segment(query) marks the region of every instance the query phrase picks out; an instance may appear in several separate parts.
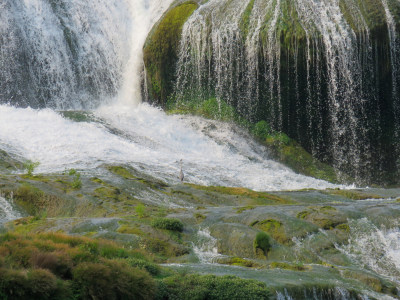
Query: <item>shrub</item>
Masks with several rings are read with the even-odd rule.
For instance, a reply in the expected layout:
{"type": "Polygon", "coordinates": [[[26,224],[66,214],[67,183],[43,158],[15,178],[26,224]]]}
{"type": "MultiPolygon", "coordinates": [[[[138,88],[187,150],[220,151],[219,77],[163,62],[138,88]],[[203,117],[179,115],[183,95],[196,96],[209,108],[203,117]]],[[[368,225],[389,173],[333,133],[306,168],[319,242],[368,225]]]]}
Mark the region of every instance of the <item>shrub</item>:
{"type": "Polygon", "coordinates": [[[28,161],[24,163],[24,167],[27,172],[27,174],[28,176],[32,176],[34,171],[40,164],[39,162],[33,162],[29,160],[28,161]]]}
{"type": "Polygon", "coordinates": [[[264,252],[265,256],[267,254],[271,247],[271,240],[269,235],[264,232],[258,232],[254,241],[254,248],[255,250],[260,249],[264,252]]]}
{"type": "Polygon", "coordinates": [[[57,289],[57,283],[56,278],[50,271],[42,269],[36,269],[28,271],[27,278],[29,285],[28,289],[30,290],[30,294],[33,299],[51,299],[53,294],[55,294],[57,289]]]}
{"type": "Polygon", "coordinates": [[[256,137],[262,140],[266,140],[272,133],[271,127],[269,125],[266,121],[262,120],[254,125],[254,127],[252,130],[252,134],[256,137]]]}
{"type": "Polygon", "coordinates": [[[69,176],[74,176],[73,180],[70,185],[74,189],[80,189],[82,186],[82,182],[80,178],[81,176],[75,169],[71,169],[69,172],[69,176]]]}
{"type": "Polygon", "coordinates": [[[139,268],[140,269],[144,269],[151,274],[151,275],[156,276],[160,274],[160,267],[157,265],[153,263],[147,261],[143,259],[133,258],[131,258],[127,260],[127,262],[130,266],[139,268]]]}
{"type": "Polygon", "coordinates": [[[145,214],[145,206],[142,204],[138,204],[135,208],[135,212],[136,212],[139,218],[143,218],[145,214]]]}
{"type": "Polygon", "coordinates": [[[123,263],[113,261],[106,265],[97,263],[83,263],[76,267],[73,274],[74,285],[78,296],[83,299],[152,299],[155,293],[155,285],[151,277],[144,271],[130,267],[123,263]]]}
{"type": "Polygon", "coordinates": [[[157,218],[159,219],[155,219],[151,222],[151,226],[155,228],[162,229],[170,230],[175,231],[182,232],[183,230],[184,225],[183,224],[180,220],[176,219],[164,218],[157,218]]]}
{"type": "Polygon", "coordinates": [[[67,279],[71,279],[72,275],[72,262],[66,253],[52,253],[40,252],[32,256],[31,261],[32,266],[43,269],[47,269],[56,275],[62,278],[67,279]]]}
{"type": "Polygon", "coordinates": [[[258,282],[254,280],[247,280],[232,276],[198,275],[190,275],[182,276],[176,275],[160,281],[158,292],[156,299],[163,299],[176,300],[180,299],[213,300],[266,299],[270,299],[270,293],[264,283],[258,282]]]}

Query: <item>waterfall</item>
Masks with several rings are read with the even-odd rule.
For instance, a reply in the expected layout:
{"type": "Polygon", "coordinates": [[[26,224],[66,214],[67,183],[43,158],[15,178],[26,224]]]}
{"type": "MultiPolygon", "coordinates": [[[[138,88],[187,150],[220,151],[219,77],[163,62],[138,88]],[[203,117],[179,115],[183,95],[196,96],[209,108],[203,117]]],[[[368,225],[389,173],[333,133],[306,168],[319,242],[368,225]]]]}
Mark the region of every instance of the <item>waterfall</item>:
{"type": "Polygon", "coordinates": [[[265,120],[277,130],[282,130],[298,141],[319,159],[330,163],[338,169],[348,173],[360,181],[368,181],[371,177],[384,176],[385,172],[397,172],[391,162],[397,159],[393,153],[399,134],[399,92],[397,86],[399,82],[399,58],[398,20],[393,15],[398,6],[397,2],[382,0],[373,12],[375,17],[387,22],[385,28],[373,27],[370,15],[365,11],[369,8],[354,0],[335,1],[293,0],[268,0],[228,1],[210,0],[196,11],[184,25],[177,64],[175,95],[178,101],[192,101],[216,97],[236,107],[239,112],[254,121],[265,120]],[[388,74],[384,59],[389,56],[391,63],[388,74]],[[386,54],[385,38],[389,41],[386,54]],[[391,87],[386,85],[388,80],[393,83],[391,87]]]}
{"type": "Polygon", "coordinates": [[[200,263],[211,263],[215,262],[215,259],[222,256],[218,253],[217,240],[213,237],[212,237],[208,228],[203,228],[198,231],[196,236],[196,240],[193,244],[193,250],[196,255],[200,261],[200,263]]]}
{"type": "Polygon", "coordinates": [[[388,277],[397,282],[400,280],[400,232],[398,228],[389,229],[383,228],[377,228],[372,222],[365,218],[358,220],[349,221],[350,231],[350,237],[347,245],[336,246],[340,251],[344,253],[354,261],[362,266],[370,269],[380,274],[388,277]]]}
{"type": "Polygon", "coordinates": [[[102,103],[109,102],[119,93],[125,102],[131,103],[140,101],[139,70],[142,64],[141,51],[146,36],[152,25],[172,1],[126,0],[112,0],[75,1],[65,0],[56,1],[42,0],[4,0],[0,5],[0,103],[7,103],[17,106],[44,107],[61,110],[70,109],[92,109],[102,103]]]}
{"type": "Polygon", "coordinates": [[[5,198],[1,195],[0,196],[0,224],[8,221],[16,219],[21,217],[21,215],[15,210],[10,202],[5,198]]]}

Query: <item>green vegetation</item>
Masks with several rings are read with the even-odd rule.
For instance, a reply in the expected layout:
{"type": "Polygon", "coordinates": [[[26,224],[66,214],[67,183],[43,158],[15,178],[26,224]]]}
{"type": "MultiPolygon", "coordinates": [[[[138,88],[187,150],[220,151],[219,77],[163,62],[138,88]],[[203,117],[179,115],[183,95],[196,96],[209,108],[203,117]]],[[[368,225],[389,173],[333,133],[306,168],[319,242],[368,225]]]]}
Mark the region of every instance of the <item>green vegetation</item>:
{"type": "Polygon", "coordinates": [[[221,99],[211,98],[207,100],[192,99],[186,101],[176,102],[176,99],[170,98],[167,105],[167,112],[173,114],[189,114],[198,115],[207,118],[229,122],[233,122],[245,128],[256,138],[270,149],[272,157],[276,160],[283,163],[291,168],[296,172],[309,176],[333,182],[339,182],[335,169],[328,165],[323,163],[312,157],[302,146],[282,132],[274,131],[266,121],[262,120],[254,124],[249,122],[238,114],[234,107],[228,104],[221,99]]]}
{"type": "Polygon", "coordinates": [[[271,239],[269,235],[264,232],[258,232],[254,241],[253,245],[256,252],[257,252],[257,249],[263,250],[262,251],[265,256],[267,256],[268,252],[271,248],[271,239]]]}
{"type": "Polygon", "coordinates": [[[380,199],[383,197],[378,195],[372,194],[368,194],[360,191],[354,190],[348,190],[332,189],[328,189],[324,192],[330,195],[336,195],[353,200],[357,200],[376,199],[380,199]]]}
{"type": "Polygon", "coordinates": [[[146,269],[147,262],[145,256],[139,252],[125,249],[111,242],[78,237],[73,237],[55,233],[32,235],[8,234],[0,235],[0,295],[1,299],[152,299],[156,292],[156,285],[153,279],[147,272],[134,267],[136,260],[142,261],[140,268],[146,269]]]}
{"type": "Polygon", "coordinates": [[[309,270],[312,268],[308,267],[303,266],[305,265],[299,264],[291,264],[283,262],[273,262],[268,266],[273,269],[277,268],[295,271],[304,271],[309,270]]]}
{"type": "Polygon", "coordinates": [[[241,17],[240,25],[239,26],[242,33],[243,39],[245,41],[248,34],[250,18],[254,5],[255,0],[251,0],[247,6],[241,17]]]}
{"type": "Polygon", "coordinates": [[[245,267],[250,268],[257,268],[261,267],[261,266],[253,261],[248,259],[244,259],[239,257],[230,257],[228,258],[222,258],[217,261],[220,264],[225,264],[229,265],[245,267]]]}
{"type": "Polygon", "coordinates": [[[135,206],[135,211],[139,218],[143,218],[145,215],[145,206],[142,204],[137,204],[139,205],[135,206]]]}
{"type": "Polygon", "coordinates": [[[164,105],[167,98],[172,92],[173,83],[175,71],[175,66],[177,59],[177,51],[181,35],[183,25],[190,16],[197,8],[198,4],[193,1],[187,1],[172,8],[167,12],[159,23],[155,25],[146,42],[143,50],[144,60],[146,66],[149,92],[151,98],[159,104],[164,105]]]}
{"type": "Polygon", "coordinates": [[[34,171],[40,164],[39,162],[34,162],[29,160],[24,163],[24,168],[27,172],[28,177],[29,176],[32,176],[34,171]]]}
{"type": "MultiPolygon", "coordinates": [[[[252,200],[256,203],[265,205],[268,204],[291,204],[291,201],[285,198],[279,196],[264,192],[258,192],[245,188],[232,187],[212,186],[203,186],[191,184],[186,185],[196,189],[201,190],[208,192],[213,192],[219,194],[234,196],[245,198],[252,200]]],[[[245,207],[244,210],[253,208],[254,206],[250,205],[245,207]]],[[[241,208],[238,208],[238,213],[240,213],[241,208]]]]}
{"type": "Polygon", "coordinates": [[[220,277],[212,275],[191,275],[181,276],[177,275],[177,276],[168,277],[160,282],[159,289],[156,299],[167,299],[174,300],[185,299],[208,300],[228,300],[251,299],[270,299],[271,295],[265,285],[265,284],[252,280],[241,279],[233,276],[222,276],[220,277]]]}
{"type": "Polygon", "coordinates": [[[81,189],[82,187],[82,182],[80,178],[81,176],[75,169],[71,169],[69,172],[69,176],[73,176],[73,181],[71,183],[71,187],[74,189],[81,189]]]}
{"type": "Polygon", "coordinates": [[[286,236],[284,228],[283,223],[277,220],[273,219],[268,219],[258,222],[258,221],[253,223],[252,226],[264,231],[270,235],[273,239],[282,244],[291,244],[291,240],[286,236]]]}
{"type": "Polygon", "coordinates": [[[151,223],[151,226],[155,228],[169,230],[173,231],[182,232],[184,227],[182,222],[181,221],[177,219],[163,218],[156,218],[158,219],[154,219],[151,223]]]}
{"type": "Polygon", "coordinates": [[[189,114],[201,116],[209,119],[218,120],[229,122],[235,122],[239,124],[245,125],[249,125],[249,123],[237,113],[233,106],[227,104],[224,100],[215,98],[211,98],[206,100],[196,99],[190,99],[183,101],[176,102],[178,101],[174,98],[170,98],[167,104],[167,112],[170,114],[189,114]]]}

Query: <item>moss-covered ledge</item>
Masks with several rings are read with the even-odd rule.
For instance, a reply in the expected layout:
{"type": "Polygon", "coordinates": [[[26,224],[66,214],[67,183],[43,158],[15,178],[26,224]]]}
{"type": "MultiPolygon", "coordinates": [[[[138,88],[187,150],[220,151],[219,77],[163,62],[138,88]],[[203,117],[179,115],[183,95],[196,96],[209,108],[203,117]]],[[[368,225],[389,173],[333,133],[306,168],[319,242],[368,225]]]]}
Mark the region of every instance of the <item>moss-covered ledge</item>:
{"type": "Polygon", "coordinates": [[[165,106],[165,102],[169,94],[171,94],[175,77],[175,67],[177,59],[177,53],[183,26],[186,21],[198,7],[197,3],[193,1],[187,1],[177,5],[169,10],[162,19],[152,30],[144,46],[143,53],[148,85],[147,86],[150,98],[149,100],[159,105],[165,106]]]}

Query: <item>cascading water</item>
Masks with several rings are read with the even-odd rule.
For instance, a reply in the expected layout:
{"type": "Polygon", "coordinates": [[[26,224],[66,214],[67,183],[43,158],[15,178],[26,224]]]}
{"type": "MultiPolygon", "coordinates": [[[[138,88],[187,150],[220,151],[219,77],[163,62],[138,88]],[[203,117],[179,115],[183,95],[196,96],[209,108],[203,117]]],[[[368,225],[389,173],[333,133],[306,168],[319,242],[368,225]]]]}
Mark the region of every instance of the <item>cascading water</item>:
{"type": "Polygon", "coordinates": [[[14,208],[12,204],[4,197],[0,194],[0,226],[1,224],[14,219],[20,218],[21,216],[14,208]]]}
{"type": "Polygon", "coordinates": [[[175,93],[178,101],[189,101],[217,97],[236,107],[240,113],[257,121],[262,119],[267,120],[276,130],[282,130],[298,141],[317,157],[350,174],[360,181],[396,173],[393,162],[397,160],[394,154],[399,133],[398,114],[399,99],[397,86],[399,81],[399,40],[397,36],[399,19],[393,15],[399,10],[399,2],[383,0],[373,9],[354,0],[338,1],[289,0],[285,1],[273,0],[225,1],[211,0],[199,8],[184,25],[180,47],[175,93]],[[384,25],[374,24],[371,15],[382,20],[384,25]],[[390,57],[390,66],[386,68],[385,57],[390,57]],[[392,86],[387,86],[387,82],[393,82],[392,86]]]}
{"type": "Polygon", "coordinates": [[[378,273],[386,276],[400,283],[400,233],[399,229],[393,229],[377,228],[372,222],[365,218],[349,222],[351,235],[347,245],[340,246],[336,246],[339,250],[356,262],[378,273]]]}
{"type": "Polygon", "coordinates": [[[197,256],[201,263],[214,263],[215,259],[222,256],[218,253],[217,240],[213,237],[212,237],[208,228],[203,228],[198,231],[196,236],[196,240],[194,243],[193,250],[196,256],[197,256]]]}
{"type": "MultiPolygon", "coordinates": [[[[103,163],[126,163],[136,167],[144,166],[152,175],[175,183],[180,158],[184,160],[184,172],[188,181],[203,184],[242,186],[259,190],[271,190],[334,187],[329,183],[296,174],[285,167],[268,159],[266,149],[253,142],[249,136],[232,132],[238,130],[223,124],[203,121],[199,118],[165,116],[160,110],[144,105],[134,107],[140,100],[140,81],[142,66],[142,45],[152,25],[168,7],[171,1],[119,0],[109,1],[97,0],[92,2],[35,0],[31,1],[7,1],[2,3],[0,34],[0,65],[1,88],[0,105],[0,148],[39,163],[38,172],[59,172],[69,168],[93,170],[103,163]],[[55,111],[69,109],[92,109],[88,122],[74,122],[61,116],[55,111]],[[25,107],[47,107],[40,110],[25,107]]],[[[227,37],[215,34],[214,39],[219,42],[223,55],[227,37]]],[[[239,14],[244,6],[230,14],[231,18],[239,14]]],[[[224,34],[234,34],[238,27],[233,27],[224,34]]],[[[224,72],[220,72],[221,84],[225,81],[224,72]]]]}
{"type": "Polygon", "coordinates": [[[5,0],[0,5],[0,103],[7,103],[18,106],[43,107],[58,109],[90,109],[110,100],[120,92],[124,98],[133,101],[132,96],[140,100],[138,75],[141,62],[141,48],[147,34],[153,23],[169,5],[170,1],[125,0],[106,1],[102,0],[90,1],[49,1],[45,0],[25,1],[13,1],[5,0]]]}

